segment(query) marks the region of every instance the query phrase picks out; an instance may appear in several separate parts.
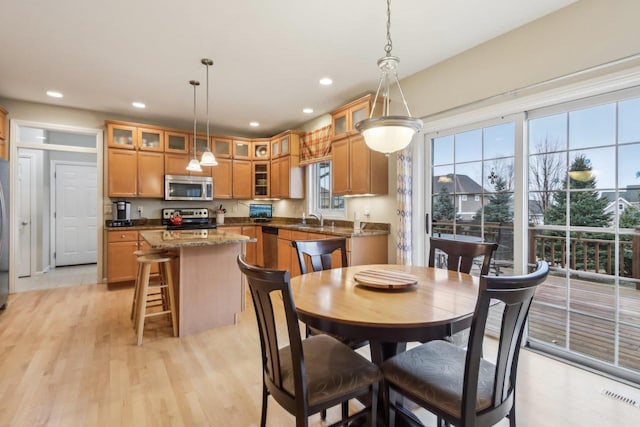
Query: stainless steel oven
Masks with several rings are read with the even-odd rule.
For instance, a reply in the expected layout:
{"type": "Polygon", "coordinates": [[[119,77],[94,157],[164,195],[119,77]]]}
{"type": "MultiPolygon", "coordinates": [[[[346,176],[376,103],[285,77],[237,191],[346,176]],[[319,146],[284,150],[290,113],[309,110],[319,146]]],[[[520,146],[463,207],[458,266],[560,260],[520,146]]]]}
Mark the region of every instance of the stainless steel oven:
{"type": "Polygon", "coordinates": [[[165,175],[165,200],[177,200],[200,201],[209,201],[213,200],[213,181],[212,177],[181,176],[175,175],[165,175]]]}

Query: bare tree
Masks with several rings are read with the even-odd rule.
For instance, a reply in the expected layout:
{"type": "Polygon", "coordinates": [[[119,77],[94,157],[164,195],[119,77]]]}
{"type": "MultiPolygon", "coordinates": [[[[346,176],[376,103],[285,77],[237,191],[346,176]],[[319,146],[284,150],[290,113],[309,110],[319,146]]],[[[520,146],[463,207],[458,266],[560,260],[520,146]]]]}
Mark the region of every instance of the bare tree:
{"type": "Polygon", "coordinates": [[[545,137],[544,141],[536,144],[536,152],[541,154],[530,156],[529,173],[529,189],[540,212],[545,212],[552,205],[553,195],[555,191],[561,189],[566,173],[566,167],[562,154],[558,152],[560,145],[558,141],[551,141],[545,137]]]}

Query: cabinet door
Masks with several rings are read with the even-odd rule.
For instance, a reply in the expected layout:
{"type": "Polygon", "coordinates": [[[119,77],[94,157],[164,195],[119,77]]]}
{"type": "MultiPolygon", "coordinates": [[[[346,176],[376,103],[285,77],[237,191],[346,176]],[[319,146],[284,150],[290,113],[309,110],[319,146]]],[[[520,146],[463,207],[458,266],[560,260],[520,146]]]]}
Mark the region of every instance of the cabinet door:
{"type": "Polygon", "coordinates": [[[355,128],[355,124],[362,120],[367,119],[370,113],[369,100],[367,100],[353,106],[349,109],[349,113],[348,126],[349,131],[357,132],[355,128]]]}
{"type": "Polygon", "coordinates": [[[349,129],[348,118],[348,109],[343,109],[332,114],[332,137],[338,138],[346,136],[349,129]]]}
{"type": "Polygon", "coordinates": [[[277,265],[279,270],[287,270],[291,271],[291,260],[293,248],[291,246],[291,241],[289,240],[278,238],[277,244],[277,248],[278,261],[277,265]]]}
{"type": "Polygon", "coordinates": [[[251,161],[239,160],[233,160],[233,171],[232,188],[233,198],[242,199],[251,199],[252,195],[252,174],[251,161]]]}
{"type": "Polygon", "coordinates": [[[290,198],[290,156],[286,156],[279,159],[279,198],[290,198]]]}
{"type": "Polygon", "coordinates": [[[172,131],[165,131],[164,135],[165,147],[165,152],[188,154],[189,137],[188,133],[172,131]]]}
{"type": "Polygon", "coordinates": [[[187,175],[186,166],[188,165],[190,157],[186,154],[169,153],[165,153],[164,158],[164,168],[165,174],[170,175],[187,175]]]}
{"type": "Polygon", "coordinates": [[[348,137],[332,142],[332,189],[334,195],[343,195],[350,194],[349,169],[349,140],[348,137]]]}
{"type": "Polygon", "coordinates": [[[280,140],[280,154],[282,155],[286,155],[290,153],[290,144],[291,140],[290,135],[284,135],[280,140]]]}
{"type": "Polygon", "coordinates": [[[137,259],[134,254],[138,247],[138,243],[136,239],[135,241],[113,242],[107,244],[107,279],[109,283],[130,280],[135,280],[137,272],[137,259]]]}
{"type": "Polygon", "coordinates": [[[252,171],[253,179],[252,194],[253,198],[266,198],[270,196],[269,189],[269,162],[263,162],[254,161],[252,164],[252,171]]]}
{"type": "Polygon", "coordinates": [[[249,141],[241,140],[233,140],[233,155],[234,159],[251,159],[251,152],[250,147],[251,145],[249,141]]]}
{"type": "Polygon", "coordinates": [[[232,158],[232,141],[230,138],[226,138],[213,136],[211,138],[211,149],[217,159],[222,158],[232,158]]]}
{"type": "Polygon", "coordinates": [[[217,159],[218,165],[211,168],[213,181],[214,181],[214,199],[232,199],[232,160],[230,159],[220,158],[222,159],[217,159]]]}
{"type": "Polygon", "coordinates": [[[132,150],[112,149],[108,149],[108,197],[133,197],[137,196],[137,152],[132,150]]]}
{"type": "Polygon", "coordinates": [[[271,157],[272,159],[278,157],[280,154],[280,139],[278,138],[274,138],[276,139],[271,140],[271,157]]]}
{"type": "Polygon", "coordinates": [[[370,161],[370,150],[366,145],[362,136],[355,136],[350,139],[349,167],[350,181],[350,194],[364,194],[371,193],[370,180],[371,176],[370,161]]]}
{"type": "MultiPolygon", "coordinates": [[[[250,243],[245,243],[246,249],[246,261],[250,264],[257,265],[257,242],[250,243]]],[[[243,226],[241,234],[252,238],[256,238],[256,226],[243,226]]]]}
{"type": "MultiPolygon", "coordinates": [[[[209,144],[206,135],[202,135],[198,134],[195,139],[195,149],[198,156],[202,154],[208,147],[209,149],[209,144]]],[[[194,141],[194,136],[190,134],[190,143],[189,152],[193,155],[194,141]]]]}
{"type": "Polygon", "coordinates": [[[270,147],[271,145],[269,141],[255,141],[255,139],[252,143],[252,159],[257,160],[270,160],[270,147]]]}
{"type": "Polygon", "coordinates": [[[164,153],[140,151],[138,153],[138,165],[137,172],[138,186],[138,196],[150,198],[164,198],[164,153]]]}
{"type": "Polygon", "coordinates": [[[107,139],[109,147],[115,147],[123,149],[128,149],[132,150],[136,148],[137,142],[137,128],[134,126],[111,123],[107,123],[107,139]]]}
{"type": "Polygon", "coordinates": [[[164,152],[164,131],[159,129],[145,128],[137,128],[137,134],[138,150],[164,152]]]}
{"type": "Polygon", "coordinates": [[[280,180],[280,173],[281,175],[280,164],[281,166],[280,158],[272,160],[271,165],[270,189],[271,197],[277,198],[281,197],[280,180]]]}

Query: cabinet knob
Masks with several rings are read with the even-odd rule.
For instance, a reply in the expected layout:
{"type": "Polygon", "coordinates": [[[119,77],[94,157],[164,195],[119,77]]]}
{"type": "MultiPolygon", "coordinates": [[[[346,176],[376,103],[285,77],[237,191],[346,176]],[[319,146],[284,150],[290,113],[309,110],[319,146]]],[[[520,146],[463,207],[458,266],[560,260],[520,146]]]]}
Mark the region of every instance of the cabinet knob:
{"type": "Polygon", "coordinates": [[[121,238],[125,238],[126,236],[127,235],[123,234],[122,233],[121,238]]]}

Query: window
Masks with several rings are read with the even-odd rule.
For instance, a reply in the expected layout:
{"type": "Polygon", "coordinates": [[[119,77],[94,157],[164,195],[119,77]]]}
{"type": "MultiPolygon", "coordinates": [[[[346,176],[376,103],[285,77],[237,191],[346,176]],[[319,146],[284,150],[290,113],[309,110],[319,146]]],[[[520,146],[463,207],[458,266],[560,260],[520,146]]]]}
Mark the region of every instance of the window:
{"type": "Polygon", "coordinates": [[[334,196],[331,191],[331,163],[329,160],[309,165],[308,175],[309,181],[309,196],[308,206],[309,212],[321,213],[324,217],[345,218],[345,212],[344,197],[340,196],[334,196]]]}

